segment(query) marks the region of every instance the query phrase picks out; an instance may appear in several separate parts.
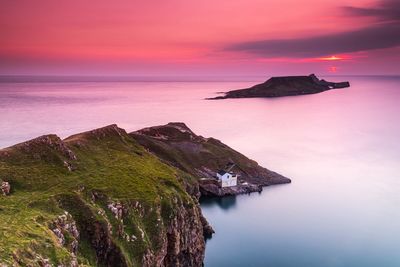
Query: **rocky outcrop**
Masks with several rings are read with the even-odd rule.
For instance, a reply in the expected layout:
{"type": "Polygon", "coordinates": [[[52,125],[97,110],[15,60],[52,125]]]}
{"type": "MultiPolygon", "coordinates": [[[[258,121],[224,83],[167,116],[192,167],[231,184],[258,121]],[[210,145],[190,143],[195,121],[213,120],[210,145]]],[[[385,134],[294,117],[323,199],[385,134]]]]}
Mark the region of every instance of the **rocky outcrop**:
{"type": "Polygon", "coordinates": [[[201,219],[201,213],[198,206],[193,206],[192,209],[182,207],[177,210],[176,217],[172,219],[167,231],[167,252],[164,266],[202,266],[204,257],[205,245],[203,231],[203,225],[201,219]]]}
{"type": "Polygon", "coordinates": [[[10,183],[6,181],[1,181],[0,179],[1,184],[1,188],[2,194],[6,196],[10,194],[11,188],[11,187],[10,183]]]}
{"type": "MultiPolygon", "coordinates": [[[[158,267],[177,266],[189,266],[198,267],[202,266],[205,252],[205,235],[211,233],[212,229],[202,215],[201,210],[196,200],[188,203],[176,197],[171,200],[171,207],[154,206],[150,207],[145,207],[138,201],[129,202],[113,201],[102,193],[92,191],[90,199],[92,207],[97,207],[97,217],[85,201],[76,195],[66,195],[60,197],[60,207],[72,212],[76,222],[78,237],[89,243],[96,255],[97,263],[108,266],[130,266],[130,259],[122,251],[130,247],[141,246],[150,240],[154,245],[146,248],[143,252],[140,266],[158,267]],[[149,229],[146,225],[138,224],[137,219],[144,220],[154,212],[157,216],[155,229],[149,229]],[[148,231],[158,229],[155,239],[150,238],[148,231]],[[102,202],[107,202],[106,209],[110,212],[111,216],[100,207],[102,202]],[[116,238],[126,241],[127,245],[121,247],[121,241],[115,242],[116,238]],[[128,232],[127,229],[137,228],[137,233],[128,232]],[[79,205],[79,209],[73,208],[79,205]]],[[[55,227],[51,226],[61,245],[65,245],[64,237],[65,229],[73,229],[73,227],[65,227],[66,223],[61,223],[59,218],[55,227]]]]}
{"type": "Polygon", "coordinates": [[[175,216],[170,221],[165,232],[162,233],[160,238],[161,242],[160,247],[162,248],[157,251],[147,250],[143,257],[142,266],[155,267],[174,266],[179,267],[190,266],[199,267],[203,266],[203,262],[205,249],[205,243],[203,231],[203,219],[200,208],[196,205],[191,208],[186,207],[181,204],[177,203],[178,206],[175,209],[175,216]]]}
{"type": "Polygon", "coordinates": [[[264,186],[287,183],[291,183],[290,179],[283,176],[258,165],[258,163],[239,153],[217,139],[211,138],[205,138],[196,134],[183,123],[176,122],[165,125],[146,128],[129,134],[149,151],[169,164],[174,166],[196,177],[199,182],[200,191],[203,196],[219,196],[240,194],[254,192],[260,192],[264,186]],[[237,187],[221,188],[215,178],[216,172],[221,169],[225,169],[233,164],[235,165],[233,170],[240,176],[240,181],[237,187]]]}
{"type": "Polygon", "coordinates": [[[77,228],[76,223],[68,212],[66,212],[62,215],[58,216],[56,220],[50,225],[50,228],[57,238],[58,241],[61,246],[67,247],[68,251],[70,252],[71,256],[70,267],[75,267],[79,266],[77,258],[79,241],[79,232],[77,228]]]}
{"type": "Polygon", "coordinates": [[[122,139],[127,136],[127,134],[125,130],[121,128],[119,128],[116,124],[112,124],[107,126],[96,129],[81,133],[70,136],[64,140],[66,143],[71,142],[75,142],[81,145],[85,143],[85,141],[96,140],[100,140],[112,138],[118,138],[122,139]]]}
{"type": "MultiPolygon", "coordinates": [[[[86,201],[76,194],[65,194],[57,196],[60,207],[68,212],[74,218],[77,229],[78,237],[81,240],[85,240],[85,243],[89,245],[88,249],[92,250],[96,258],[96,265],[111,266],[129,266],[120,247],[116,244],[113,238],[113,227],[107,223],[107,220],[100,220],[93,211],[86,201]]],[[[59,219],[56,224],[59,232],[66,227],[60,227],[59,219]]],[[[61,223],[62,225],[66,223],[61,223]]]]}
{"type": "Polygon", "coordinates": [[[261,192],[262,190],[262,185],[256,184],[246,183],[248,182],[241,183],[236,186],[228,187],[221,187],[217,180],[215,179],[203,179],[199,181],[200,185],[200,189],[202,196],[211,197],[221,197],[225,196],[242,194],[246,194],[254,192],[261,192]]]}
{"type": "Polygon", "coordinates": [[[211,226],[203,215],[200,216],[202,217],[200,217],[203,228],[203,234],[206,239],[209,238],[213,237],[212,236],[215,232],[212,226],[211,226]]]}
{"type": "Polygon", "coordinates": [[[8,265],[29,266],[130,266],[157,266],[161,267],[176,266],[202,266],[205,252],[205,239],[215,232],[202,215],[198,200],[201,194],[223,196],[261,190],[261,186],[289,182],[288,178],[268,170],[214,138],[205,138],[194,133],[184,123],[171,123],[167,125],[148,128],[129,134],[124,130],[113,125],[75,135],[62,140],[55,135],[47,135],[0,150],[0,177],[7,177],[7,181],[1,181],[1,192],[7,196],[12,188],[19,193],[3,199],[0,209],[1,214],[0,227],[6,233],[0,237],[0,259],[8,265]],[[228,188],[214,188],[215,180],[213,176],[215,171],[235,162],[240,178],[240,186],[228,188]],[[201,178],[206,178],[213,182],[203,183],[201,178]],[[27,226],[27,222],[34,222],[34,228],[27,226]],[[12,220],[16,225],[5,225],[12,220]]]}
{"type": "Polygon", "coordinates": [[[344,88],[351,86],[349,82],[328,82],[322,79],[318,79],[314,73],[308,76],[293,76],[273,77],[263,83],[244,89],[240,89],[226,92],[224,96],[220,96],[207,99],[214,100],[232,98],[244,98],[263,97],[268,98],[288,96],[292,96],[318,93],[333,89],[344,88]]]}
{"type": "MultiPolygon", "coordinates": [[[[50,134],[52,135],[44,135],[28,141],[13,146],[13,148],[17,149],[21,151],[27,155],[33,155],[34,157],[39,159],[46,156],[45,154],[48,149],[58,152],[67,159],[72,160],[76,160],[76,155],[72,151],[72,150],[68,148],[62,140],[56,135],[50,134]]],[[[9,149],[5,149],[3,151],[5,152],[9,149]]]]}

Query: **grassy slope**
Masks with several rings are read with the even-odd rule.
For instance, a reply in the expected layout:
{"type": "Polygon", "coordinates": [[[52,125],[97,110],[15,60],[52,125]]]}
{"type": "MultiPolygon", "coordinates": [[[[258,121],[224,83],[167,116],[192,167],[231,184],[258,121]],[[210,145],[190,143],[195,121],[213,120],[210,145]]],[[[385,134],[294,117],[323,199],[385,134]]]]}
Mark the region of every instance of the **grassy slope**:
{"type": "Polygon", "coordinates": [[[217,170],[226,168],[229,163],[235,163],[234,171],[240,174],[241,178],[253,183],[265,185],[284,183],[290,182],[289,179],[260,166],[256,161],[250,159],[216,139],[212,138],[206,138],[199,136],[194,133],[183,123],[170,123],[165,125],[146,128],[130,134],[142,145],[162,159],[179,168],[186,172],[198,177],[212,177],[217,170]]]}
{"type": "MultiPolygon", "coordinates": [[[[13,190],[10,196],[0,196],[0,263],[12,264],[16,259],[20,259],[22,265],[29,264],[38,265],[38,257],[47,258],[54,264],[67,263],[72,259],[67,247],[58,244],[54,235],[49,228],[52,221],[66,209],[71,213],[78,224],[98,222],[102,225],[106,225],[107,221],[117,228],[118,222],[107,208],[107,203],[119,201],[127,205],[139,202],[144,212],[131,212],[124,222],[127,226],[124,231],[139,238],[134,242],[128,242],[113,232],[112,241],[127,260],[126,265],[139,265],[143,252],[147,248],[157,249],[159,228],[164,225],[173,212],[171,199],[177,198],[188,205],[193,205],[193,200],[185,191],[178,179],[191,178],[179,171],[162,163],[154,156],[147,152],[122,130],[113,125],[99,130],[73,136],[63,141],[76,156],[76,160],[71,159],[63,146],[54,145],[61,141],[55,136],[50,136],[43,142],[38,140],[0,150],[0,178],[9,181],[13,190]],[[74,170],[69,172],[63,161],[69,162],[74,170]],[[92,196],[93,192],[102,196],[93,200],[92,196]],[[141,240],[141,229],[145,230],[145,238],[141,240]],[[157,223],[161,215],[163,223],[157,223]],[[100,215],[103,210],[105,215],[100,215]]],[[[78,257],[81,264],[95,265],[96,254],[90,244],[90,236],[86,236],[80,228],[81,234],[78,257]]]]}

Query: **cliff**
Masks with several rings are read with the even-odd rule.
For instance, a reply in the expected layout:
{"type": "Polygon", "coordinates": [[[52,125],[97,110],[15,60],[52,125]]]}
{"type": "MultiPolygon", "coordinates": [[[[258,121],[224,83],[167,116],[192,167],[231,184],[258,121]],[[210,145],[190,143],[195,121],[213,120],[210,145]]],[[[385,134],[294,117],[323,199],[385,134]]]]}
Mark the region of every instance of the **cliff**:
{"type": "Polygon", "coordinates": [[[196,134],[183,123],[170,123],[166,125],[158,126],[143,129],[130,134],[135,140],[165,162],[176,167],[189,174],[199,179],[200,189],[203,195],[214,196],[232,195],[257,191],[261,191],[263,186],[286,183],[290,183],[290,179],[267,169],[216,139],[212,138],[205,138],[196,134]],[[233,169],[240,177],[240,186],[227,188],[220,188],[213,178],[218,170],[227,168],[234,164],[233,169]]]}
{"type": "Polygon", "coordinates": [[[74,135],[63,140],[55,135],[47,135],[0,150],[0,178],[2,193],[0,197],[0,266],[161,266],[202,266],[205,252],[205,236],[212,234],[213,230],[202,215],[198,201],[200,194],[221,196],[261,190],[262,186],[290,182],[287,178],[266,169],[214,138],[206,138],[196,135],[184,123],[171,123],[166,125],[143,129],[129,134],[124,130],[114,125],[74,135]],[[234,162],[244,184],[233,188],[220,189],[212,177],[217,169],[224,167],[234,162]]]}
{"type": "Polygon", "coordinates": [[[197,200],[198,192],[197,182],[189,175],[160,161],[157,157],[149,153],[122,129],[114,125],[72,136],[64,140],[54,135],[47,135],[7,148],[0,150],[0,178],[11,185],[11,190],[8,195],[0,196],[0,266],[76,266],[80,265],[95,266],[202,266],[205,247],[203,227],[209,228],[201,213],[197,200]],[[185,188],[190,188],[192,195],[187,192],[185,188]]]}
{"type": "Polygon", "coordinates": [[[261,97],[271,98],[275,97],[292,96],[318,93],[333,89],[344,88],[351,86],[349,82],[328,82],[322,79],[318,79],[314,74],[307,76],[293,76],[273,77],[263,83],[248,88],[235,90],[226,92],[224,96],[220,96],[213,98],[207,98],[210,99],[244,98],[261,97]]]}

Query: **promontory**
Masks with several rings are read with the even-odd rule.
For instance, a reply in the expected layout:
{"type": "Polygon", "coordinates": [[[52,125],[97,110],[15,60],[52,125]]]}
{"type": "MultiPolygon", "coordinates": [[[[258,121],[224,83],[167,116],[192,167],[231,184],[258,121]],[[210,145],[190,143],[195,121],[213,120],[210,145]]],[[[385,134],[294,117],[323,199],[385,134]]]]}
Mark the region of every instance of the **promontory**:
{"type": "Polygon", "coordinates": [[[146,267],[189,266],[199,267],[203,265],[205,249],[205,238],[214,232],[202,214],[199,204],[199,196],[220,196],[258,191],[264,186],[291,182],[288,178],[266,169],[214,138],[205,138],[194,133],[183,123],[170,123],[166,125],[152,127],[129,133],[114,124],[109,126],[73,135],[64,140],[53,134],[43,136],[0,150],[0,266],[142,266],[146,267]]]}

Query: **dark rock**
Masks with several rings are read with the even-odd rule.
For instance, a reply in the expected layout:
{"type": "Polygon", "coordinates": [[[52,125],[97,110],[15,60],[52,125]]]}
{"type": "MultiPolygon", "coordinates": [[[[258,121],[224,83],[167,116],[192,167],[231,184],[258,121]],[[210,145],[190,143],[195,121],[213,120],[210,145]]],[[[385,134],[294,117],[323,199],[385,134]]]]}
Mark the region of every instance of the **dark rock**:
{"type": "MultiPolygon", "coordinates": [[[[71,212],[68,213],[75,219],[76,227],[80,238],[87,240],[90,247],[95,253],[98,265],[107,266],[128,266],[128,263],[119,247],[112,238],[112,234],[108,225],[102,221],[98,219],[89,206],[77,195],[66,194],[58,196],[58,199],[60,207],[71,212]],[[76,207],[81,207],[78,209],[74,208],[76,207]]],[[[72,250],[72,243],[71,248],[72,250]]]]}
{"type": "Polygon", "coordinates": [[[268,98],[288,96],[292,96],[318,93],[333,89],[344,88],[351,86],[349,82],[327,82],[327,81],[318,79],[314,74],[307,76],[293,76],[273,77],[263,83],[244,89],[240,89],[226,92],[224,96],[220,96],[207,99],[214,100],[232,98],[243,98],[264,97],[268,98]]]}
{"type": "Polygon", "coordinates": [[[176,215],[170,221],[165,232],[160,233],[160,240],[161,248],[157,251],[147,250],[143,256],[142,261],[142,266],[150,267],[157,266],[157,267],[170,266],[183,267],[188,266],[199,267],[203,266],[203,262],[205,249],[205,243],[203,226],[206,222],[201,213],[200,207],[196,205],[191,208],[185,207],[180,203],[176,203],[175,210],[176,215]]]}
{"type": "Polygon", "coordinates": [[[200,189],[202,196],[211,197],[220,197],[225,196],[242,194],[246,194],[254,192],[261,192],[262,190],[262,185],[258,184],[252,184],[247,182],[230,187],[220,187],[218,181],[214,179],[203,179],[199,181],[200,189]]]}
{"type": "Polygon", "coordinates": [[[211,225],[210,225],[206,219],[202,214],[201,217],[201,221],[203,228],[203,234],[206,239],[209,238],[213,237],[212,236],[215,232],[211,225]]]}

